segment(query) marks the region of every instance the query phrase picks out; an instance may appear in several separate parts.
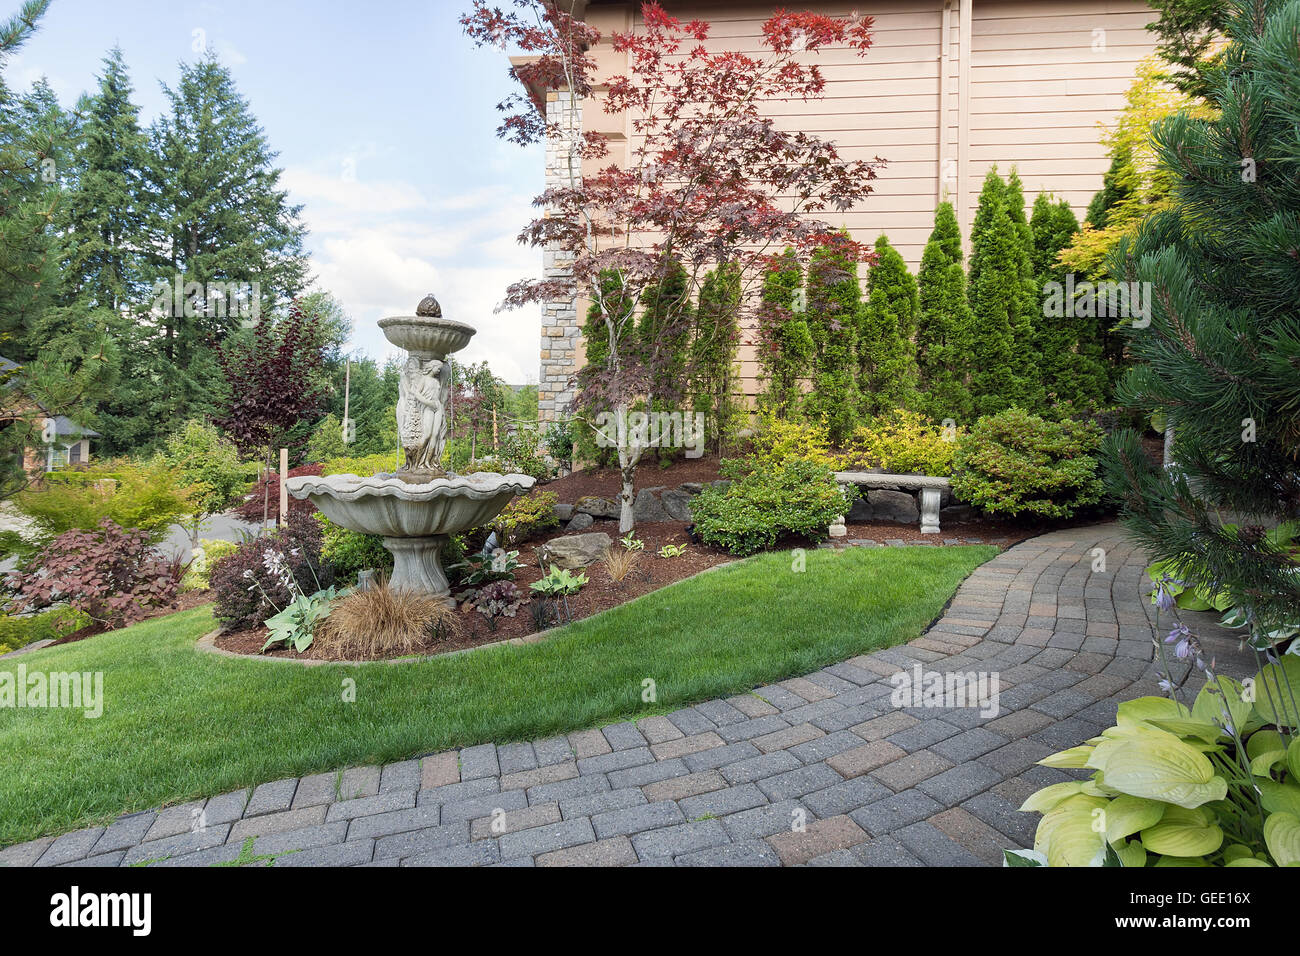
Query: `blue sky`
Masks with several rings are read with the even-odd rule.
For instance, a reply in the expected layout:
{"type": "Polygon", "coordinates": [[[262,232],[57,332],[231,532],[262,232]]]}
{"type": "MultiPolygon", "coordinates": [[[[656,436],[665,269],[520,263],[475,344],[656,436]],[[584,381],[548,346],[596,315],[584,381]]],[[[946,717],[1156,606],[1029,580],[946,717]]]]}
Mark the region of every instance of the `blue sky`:
{"type": "Polygon", "coordinates": [[[542,152],[497,141],[495,104],[510,90],[504,53],[473,48],[456,22],[470,0],[366,3],[340,0],[225,0],[221,2],[173,2],[169,0],[54,0],[38,32],[10,62],[5,75],[15,89],[45,75],[66,107],[95,87],[103,56],[115,43],[122,48],[146,124],[166,105],[158,82],[176,83],[180,61],[196,59],[195,47],[204,44],[228,65],[278,157],[292,201],[302,204],[316,285],[336,294],[354,321],[353,346],[379,359],[392,351],[374,323],[386,315],[410,313],[426,291],[436,293],[447,317],[470,322],[480,330],[464,358],[490,361],[495,372],[514,384],[537,381],[538,310],[492,314],[509,282],[540,271],[540,253],[518,245],[514,237],[531,215],[530,201],[542,186],[542,152]]]}

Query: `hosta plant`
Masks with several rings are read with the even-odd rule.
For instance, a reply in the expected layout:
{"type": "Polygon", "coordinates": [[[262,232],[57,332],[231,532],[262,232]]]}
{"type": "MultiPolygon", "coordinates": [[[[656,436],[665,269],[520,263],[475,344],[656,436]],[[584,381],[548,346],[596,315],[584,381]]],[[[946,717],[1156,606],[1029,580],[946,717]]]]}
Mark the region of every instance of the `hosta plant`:
{"type": "Polygon", "coordinates": [[[519,566],[518,558],[519,552],[497,548],[490,552],[467,555],[462,560],[447,567],[448,571],[458,574],[462,584],[472,588],[495,581],[512,580],[519,566]]]}
{"type": "Polygon", "coordinates": [[[309,595],[299,593],[285,609],[265,621],[270,634],[261,652],[277,644],[293,648],[298,654],[311,647],[317,626],[329,615],[333,602],[339,594],[333,586],[309,595]]]}
{"type": "Polygon", "coordinates": [[[1092,778],[1055,784],[1034,793],[1020,809],[1042,814],[1032,851],[1006,850],[1007,866],[1300,866],[1300,742],[1296,701],[1300,696],[1300,658],[1286,656],[1268,663],[1246,683],[1211,676],[1190,708],[1175,699],[1143,697],[1119,705],[1116,725],[1080,746],[1050,756],[1039,762],[1049,767],[1093,769],[1092,778]]]}

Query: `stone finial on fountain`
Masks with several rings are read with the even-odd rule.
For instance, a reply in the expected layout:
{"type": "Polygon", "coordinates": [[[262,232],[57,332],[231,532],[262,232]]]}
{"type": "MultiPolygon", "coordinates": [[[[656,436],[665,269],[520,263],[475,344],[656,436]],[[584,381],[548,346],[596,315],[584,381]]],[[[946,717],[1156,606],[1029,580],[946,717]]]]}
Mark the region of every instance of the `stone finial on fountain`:
{"type": "Polygon", "coordinates": [[[433,294],[427,294],[420,302],[416,310],[416,315],[422,317],[442,318],[442,313],[441,306],[433,294]]]}

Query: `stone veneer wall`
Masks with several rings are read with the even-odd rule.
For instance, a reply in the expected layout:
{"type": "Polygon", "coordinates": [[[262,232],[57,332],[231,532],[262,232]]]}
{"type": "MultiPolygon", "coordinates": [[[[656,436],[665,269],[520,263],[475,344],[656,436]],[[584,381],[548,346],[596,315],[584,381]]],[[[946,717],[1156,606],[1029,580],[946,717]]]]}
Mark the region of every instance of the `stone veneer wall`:
{"type": "MultiPolygon", "coordinates": [[[[539,419],[543,422],[559,420],[566,413],[574,395],[572,380],[578,369],[580,330],[577,298],[547,301],[543,306],[540,351],[539,397],[539,419]]],[[[568,92],[549,92],[547,99],[547,120],[572,134],[572,141],[550,140],[546,147],[546,188],[568,185],[571,167],[581,176],[581,158],[575,153],[582,122],[582,103],[568,92]]],[[[571,260],[560,250],[547,250],[543,253],[545,277],[552,278],[570,275],[571,260]]]]}

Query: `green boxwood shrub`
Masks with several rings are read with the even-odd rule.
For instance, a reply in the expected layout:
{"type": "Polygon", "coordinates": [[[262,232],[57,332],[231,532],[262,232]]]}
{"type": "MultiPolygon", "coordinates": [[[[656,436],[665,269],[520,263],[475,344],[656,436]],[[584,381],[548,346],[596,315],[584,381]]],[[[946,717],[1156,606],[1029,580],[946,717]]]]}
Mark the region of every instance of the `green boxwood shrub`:
{"type": "Polygon", "coordinates": [[[497,533],[501,546],[507,547],[530,538],[559,525],[559,519],[554,510],[559,497],[553,492],[542,491],[512,499],[493,522],[491,526],[497,533]]]}
{"type": "Polygon", "coordinates": [[[1015,407],[997,414],[980,418],[968,434],[959,439],[953,464],[952,493],[960,500],[993,514],[1012,516],[1031,515],[1053,518],[1069,518],[1081,509],[1099,503],[1104,493],[1095,455],[1100,443],[1102,430],[1093,423],[1068,420],[1050,421],[1015,407]]]}
{"type": "Polygon", "coordinates": [[[355,584],[359,571],[373,569],[384,575],[390,574],[393,567],[393,556],[384,548],[382,536],[365,534],[349,530],[331,522],[323,515],[318,512],[311,517],[320,523],[322,531],[321,558],[333,567],[336,581],[350,585],[355,584]]]}
{"type": "Polygon", "coordinates": [[[695,529],[702,541],[739,555],[748,555],[773,546],[784,536],[795,535],[814,541],[824,540],[831,523],[847,513],[856,490],[843,491],[835,481],[831,469],[808,460],[792,459],[780,465],[755,469],[736,479],[724,490],[714,487],[707,488],[691,502],[695,529]]]}

